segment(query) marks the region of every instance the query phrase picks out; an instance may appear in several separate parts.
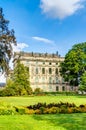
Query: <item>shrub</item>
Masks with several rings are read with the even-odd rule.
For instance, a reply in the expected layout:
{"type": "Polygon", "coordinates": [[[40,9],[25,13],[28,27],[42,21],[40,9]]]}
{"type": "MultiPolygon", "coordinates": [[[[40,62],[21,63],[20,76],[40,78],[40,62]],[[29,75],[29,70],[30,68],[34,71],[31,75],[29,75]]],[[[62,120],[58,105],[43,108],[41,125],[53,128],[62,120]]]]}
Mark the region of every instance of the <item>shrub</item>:
{"type": "Polygon", "coordinates": [[[0,115],[11,115],[16,114],[15,108],[10,104],[6,102],[0,102],[0,115]]]}
{"type": "Polygon", "coordinates": [[[42,113],[41,113],[40,109],[36,109],[34,113],[35,114],[44,114],[42,113]]]}
{"type": "Polygon", "coordinates": [[[15,107],[16,111],[17,112],[22,115],[23,114],[27,113],[26,112],[25,108],[23,107],[15,107]]]}
{"type": "Polygon", "coordinates": [[[69,102],[65,103],[62,102],[58,103],[52,103],[48,104],[44,103],[40,103],[33,105],[28,106],[27,109],[29,109],[29,111],[32,110],[36,112],[32,112],[36,114],[38,113],[39,114],[49,114],[53,113],[51,114],[60,113],[73,113],[86,112],[86,105],[81,105],[78,107],[73,103],[67,103],[69,102]]]}
{"type": "Polygon", "coordinates": [[[63,114],[67,113],[67,108],[64,106],[62,106],[59,111],[59,113],[63,113],[63,114]]]}
{"type": "Polygon", "coordinates": [[[40,88],[36,88],[34,91],[35,96],[36,95],[40,95],[38,96],[44,95],[43,90],[40,88]]]}
{"type": "MultiPolygon", "coordinates": [[[[49,109],[49,114],[56,114],[57,113],[57,109],[59,108],[53,107],[49,109]]],[[[59,114],[59,109],[58,112],[59,114]]]]}
{"type": "Polygon", "coordinates": [[[35,109],[40,109],[40,107],[46,107],[46,103],[38,103],[38,104],[27,106],[27,108],[37,110],[35,109]]]}
{"type": "Polygon", "coordinates": [[[34,114],[35,112],[36,111],[32,109],[30,110],[31,109],[26,109],[26,114],[34,114]]]}
{"type": "Polygon", "coordinates": [[[43,114],[45,109],[44,107],[40,107],[40,109],[39,109],[41,114],[43,114]]]}
{"type": "Polygon", "coordinates": [[[70,108],[71,107],[67,108],[67,113],[69,114],[73,113],[73,111],[72,107],[70,108]]]}
{"type": "Polygon", "coordinates": [[[16,114],[14,107],[13,109],[9,108],[10,109],[5,108],[1,107],[3,108],[0,108],[0,115],[12,115],[16,114]]]}

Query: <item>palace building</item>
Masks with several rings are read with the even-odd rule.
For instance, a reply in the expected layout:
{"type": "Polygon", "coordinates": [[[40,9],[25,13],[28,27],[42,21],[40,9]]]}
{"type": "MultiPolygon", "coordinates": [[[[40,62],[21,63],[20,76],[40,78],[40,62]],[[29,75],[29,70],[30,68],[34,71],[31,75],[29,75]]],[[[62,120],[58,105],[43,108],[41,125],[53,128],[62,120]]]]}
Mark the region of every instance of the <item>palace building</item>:
{"type": "Polygon", "coordinates": [[[60,74],[60,63],[64,61],[64,57],[61,57],[57,54],[40,53],[35,53],[31,52],[33,53],[19,52],[21,53],[17,52],[14,55],[14,68],[16,64],[16,60],[17,60],[19,56],[20,58],[21,64],[22,62],[25,66],[29,67],[30,81],[30,85],[33,90],[36,88],[40,88],[44,91],[48,92],[63,91],[70,91],[70,88],[67,83],[66,84],[60,74]]]}

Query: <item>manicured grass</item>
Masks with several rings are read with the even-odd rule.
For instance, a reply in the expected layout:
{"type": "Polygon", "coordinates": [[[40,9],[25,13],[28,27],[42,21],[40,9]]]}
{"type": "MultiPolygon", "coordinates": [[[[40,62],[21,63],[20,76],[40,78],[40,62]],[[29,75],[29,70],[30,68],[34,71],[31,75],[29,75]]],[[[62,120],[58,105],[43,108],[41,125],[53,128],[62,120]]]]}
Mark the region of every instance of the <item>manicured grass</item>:
{"type": "Polygon", "coordinates": [[[21,115],[5,116],[0,116],[0,130],[86,130],[86,115],[85,113],[81,114],[77,113],[79,114],[63,114],[47,115],[21,115]]]}
{"type": "Polygon", "coordinates": [[[84,104],[86,104],[86,96],[35,96],[31,97],[0,97],[0,101],[3,101],[8,102],[14,105],[21,106],[25,106],[35,104],[39,102],[43,102],[50,103],[54,102],[57,103],[61,101],[61,102],[65,102],[74,103],[77,105],[84,104]]]}
{"type": "MultiPolygon", "coordinates": [[[[6,115],[0,116],[0,130],[86,130],[86,113],[76,113],[72,114],[56,114],[38,115],[6,115]]],[[[33,104],[35,104],[39,102],[44,102],[48,103],[55,102],[57,103],[61,101],[64,102],[75,103],[76,105],[85,104],[86,104],[86,96],[35,96],[33,97],[0,97],[0,101],[4,101],[10,103],[15,106],[27,106],[33,104]]]]}

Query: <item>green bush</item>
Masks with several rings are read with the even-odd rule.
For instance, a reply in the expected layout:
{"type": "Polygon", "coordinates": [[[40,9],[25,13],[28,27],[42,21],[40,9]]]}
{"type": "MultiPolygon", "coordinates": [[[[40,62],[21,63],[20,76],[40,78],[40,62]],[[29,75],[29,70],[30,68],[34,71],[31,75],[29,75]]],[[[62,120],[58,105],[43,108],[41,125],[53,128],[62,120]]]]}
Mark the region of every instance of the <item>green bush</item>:
{"type": "Polygon", "coordinates": [[[69,92],[65,91],[63,92],[60,91],[56,92],[43,92],[44,94],[50,96],[48,95],[52,96],[51,95],[53,96],[60,95],[72,96],[77,95],[79,94],[76,92],[69,92]]]}
{"type": "Polygon", "coordinates": [[[0,101],[0,115],[11,115],[16,114],[15,108],[10,104],[9,103],[0,101]]]}
{"type": "Polygon", "coordinates": [[[14,109],[8,108],[10,109],[5,108],[1,107],[3,108],[0,107],[0,115],[14,115],[16,113],[14,109]]]}
{"type": "Polygon", "coordinates": [[[64,113],[68,113],[67,107],[63,106],[59,109],[59,113],[66,114],[64,113]]]}
{"type": "Polygon", "coordinates": [[[26,111],[24,107],[15,107],[16,111],[17,112],[22,115],[22,114],[26,114],[26,111]]]}
{"type": "Polygon", "coordinates": [[[45,109],[44,107],[40,107],[40,109],[39,109],[41,114],[43,114],[45,109]]]}
{"type": "Polygon", "coordinates": [[[40,96],[44,95],[44,93],[42,89],[40,88],[36,88],[33,93],[34,94],[40,96]]]}
{"type": "Polygon", "coordinates": [[[5,96],[15,96],[16,94],[15,89],[7,87],[7,88],[0,90],[0,96],[4,97],[5,96]]]}

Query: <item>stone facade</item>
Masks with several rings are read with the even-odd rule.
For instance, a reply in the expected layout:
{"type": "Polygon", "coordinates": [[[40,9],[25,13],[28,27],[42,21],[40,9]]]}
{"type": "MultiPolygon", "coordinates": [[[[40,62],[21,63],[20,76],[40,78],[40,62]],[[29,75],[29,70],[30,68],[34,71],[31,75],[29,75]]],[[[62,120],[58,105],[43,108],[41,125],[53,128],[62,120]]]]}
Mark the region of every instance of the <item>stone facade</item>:
{"type": "Polygon", "coordinates": [[[15,68],[17,58],[20,57],[21,64],[22,62],[25,66],[29,67],[30,79],[30,84],[33,90],[36,88],[40,88],[44,91],[70,91],[70,87],[65,83],[60,74],[60,63],[64,61],[64,57],[60,57],[60,56],[55,54],[39,53],[32,53],[34,52],[30,53],[23,52],[19,53],[15,53],[14,56],[14,66],[15,68]]]}

